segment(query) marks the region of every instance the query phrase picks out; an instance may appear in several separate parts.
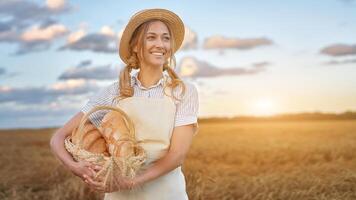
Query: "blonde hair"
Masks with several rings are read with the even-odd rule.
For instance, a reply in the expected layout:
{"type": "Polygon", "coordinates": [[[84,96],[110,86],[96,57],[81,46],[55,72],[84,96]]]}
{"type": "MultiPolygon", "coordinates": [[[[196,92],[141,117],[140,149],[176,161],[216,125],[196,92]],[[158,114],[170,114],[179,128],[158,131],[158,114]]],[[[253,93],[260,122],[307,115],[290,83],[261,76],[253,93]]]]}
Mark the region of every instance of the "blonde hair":
{"type": "MultiPolygon", "coordinates": [[[[150,20],[140,25],[134,32],[131,38],[129,43],[130,51],[130,56],[127,64],[124,69],[120,72],[119,77],[119,86],[120,92],[119,96],[114,99],[123,99],[128,97],[132,97],[134,94],[134,90],[131,84],[131,78],[130,74],[133,69],[140,69],[140,64],[139,60],[143,60],[143,52],[145,44],[145,39],[144,41],[145,34],[148,30],[150,23],[159,20],[150,20]],[[136,44],[137,46],[137,53],[132,50],[136,44]]],[[[163,90],[165,95],[172,97],[176,100],[180,101],[185,92],[185,85],[183,81],[182,81],[174,70],[176,64],[176,60],[173,51],[175,45],[173,39],[171,39],[170,42],[171,46],[171,50],[168,52],[169,56],[168,60],[164,63],[163,67],[163,71],[167,71],[171,81],[167,81],[163,90]],[[173,90],[180,85],[182,88],[182,92],[181,90],[180,98],[174,97],[173,90]],[[166,94],[165,89],[167,87],[171,87],[171,95],[166,94]]],[[[172,38],[173,37],[170,27],[166,24],[167,27],[172,38]]]]}

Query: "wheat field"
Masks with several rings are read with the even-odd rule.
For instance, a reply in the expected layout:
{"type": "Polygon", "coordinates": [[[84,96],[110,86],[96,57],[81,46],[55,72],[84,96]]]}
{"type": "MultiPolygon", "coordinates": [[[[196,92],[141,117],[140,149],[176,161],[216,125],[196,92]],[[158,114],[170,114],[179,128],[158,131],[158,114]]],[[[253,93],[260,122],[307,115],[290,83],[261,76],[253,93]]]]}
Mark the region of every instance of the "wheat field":
{"type": "MultiPolygon", "coordinates": [[[[338,121],[270,122],[252,122],[200,123],[200,130],[194,141],[183,167],[186,178],[188,195],[192,200],[209,199],[266,200],[351,200],[356,199],[356,121],[348,120],[338,121]]],[[[102,199],[102,195],[91,191],[78,179],[65,169],[54,157],[49,148],[49,140],[55,129],[23,130],[0,130],[0,198],[5,200],[50,199],[58,200],[67,199],[89,200],[102,199]]]]}

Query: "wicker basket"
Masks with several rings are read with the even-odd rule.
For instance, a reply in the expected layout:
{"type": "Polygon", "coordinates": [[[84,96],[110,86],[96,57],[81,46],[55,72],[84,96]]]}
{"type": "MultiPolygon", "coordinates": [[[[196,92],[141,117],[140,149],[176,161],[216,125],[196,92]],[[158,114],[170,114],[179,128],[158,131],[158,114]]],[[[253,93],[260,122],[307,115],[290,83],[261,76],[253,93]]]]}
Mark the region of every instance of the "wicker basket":
{"type": "Polygon", "coordinates": [[[120,178],[133,178],[140,169],[146,160],[146,154],[143,148],[139,144],[136,138],[134,124],[124,111],[117,107],[105,106],[97,106],[89,112],[84,115],[77,130],[80,138],[76,144],[71,141],[71,135],[65,139],[65,147],[72,156],[77,161],[81,160],[102,166],[102,169],[96,174],[94,179],[103,181],[107,190],[118,190],[120,187],[120,178]],[[98,127],[100,131],[106,130],[105,134],[103,134],[108,146],[114,147],[109,153],[108,157],[106,153],[96,153],[87,151],[83,147],[83,138],[85,133],[84,128],[86,122],[91,114],[100,110],[112,110],[107,115],[113,112],[117,112],[114,114],[119,114],[122,118],[128,131],[124,133],[118,138],[112,137],[116,134],[117,136],[117,130],[112,130],[104,129],[107,127],[98,127]],[[125,151],[127,156],[121,154],[125,151]],[[126,150],[122,151],[124,147],[126,150]],[[127,151],[131,151],[128,154],[127,151]]]}

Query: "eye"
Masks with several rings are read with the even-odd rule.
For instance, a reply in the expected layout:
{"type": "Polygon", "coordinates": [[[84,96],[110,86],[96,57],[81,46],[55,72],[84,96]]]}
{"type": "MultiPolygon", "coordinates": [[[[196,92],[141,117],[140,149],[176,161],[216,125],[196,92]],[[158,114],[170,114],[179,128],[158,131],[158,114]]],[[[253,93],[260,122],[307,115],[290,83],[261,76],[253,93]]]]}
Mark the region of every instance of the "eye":
{"type": "Polygon", "coordinates": [[[148,36],[147,39],[154,39],[154,36],[148,36]]]}
{"type": "Polygon", "coordinates": [[[170,37],[164,37],[165,40],[170,40],[170,37]]]}

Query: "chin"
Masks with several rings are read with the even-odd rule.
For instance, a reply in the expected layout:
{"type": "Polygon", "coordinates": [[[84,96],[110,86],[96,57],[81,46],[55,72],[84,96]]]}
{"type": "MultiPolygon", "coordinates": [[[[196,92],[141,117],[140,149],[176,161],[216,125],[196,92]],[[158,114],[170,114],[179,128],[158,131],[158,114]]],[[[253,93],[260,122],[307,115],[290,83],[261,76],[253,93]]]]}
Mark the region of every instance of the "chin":
{"type": "Polygon", "coordinates": [[[161,67],[165,64],[162,62],[153,62],[149,64],[152,66],[159,67],[161,67]]]}

